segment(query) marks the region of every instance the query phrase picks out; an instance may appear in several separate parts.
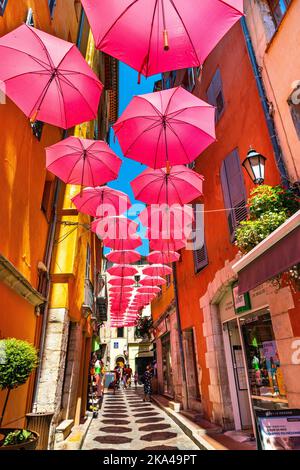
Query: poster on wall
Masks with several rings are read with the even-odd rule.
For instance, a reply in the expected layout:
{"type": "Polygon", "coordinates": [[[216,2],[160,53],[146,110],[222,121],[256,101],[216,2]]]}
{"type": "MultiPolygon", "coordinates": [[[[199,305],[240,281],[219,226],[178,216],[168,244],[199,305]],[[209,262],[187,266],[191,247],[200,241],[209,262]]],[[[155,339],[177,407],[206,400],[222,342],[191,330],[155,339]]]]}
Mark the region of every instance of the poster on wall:
{"type": "Polygon", "coordinates": [[[287,409],[285,410],[259,411],[256,412],[257,420],[257,425],[261,446],[263,450],[300,450],[300,409],[287,409]]]}

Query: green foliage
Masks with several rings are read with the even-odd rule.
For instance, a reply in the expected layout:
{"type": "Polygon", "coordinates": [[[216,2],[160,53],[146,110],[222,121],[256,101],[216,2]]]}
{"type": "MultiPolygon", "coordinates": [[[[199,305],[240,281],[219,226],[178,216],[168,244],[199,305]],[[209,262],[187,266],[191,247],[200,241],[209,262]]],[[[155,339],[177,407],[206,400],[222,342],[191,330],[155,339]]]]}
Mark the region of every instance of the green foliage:
{"type": "Polygon", "coordinates": [[[263,240],[281,225],[300,208],[299,200],[293,192],[280,186],[274,186],[262,185],[252,190],[250,199],[248,200],[250,214],[248,220],[242,221],[236,231],[236,244],[244,254],[250,251],[263,240]]]}
{"type": "Polygon", "coordinates": [[[36,348],[28,342],[16,339],[17,338],[9,338],[0,340],[0,389],[13,389],[25,383],[31,373],[38,365],[38,357],[36,348]]]}
{"type": "Polygon", "coordinates": [[[16,430],[11,432],[7,434],[4,441],[3,446],[13,445],[23,443],[29,440],[32,436],[32,432],[31,432],[27,430],[23,429],[21,430],[16,430]]]}
{"type": "Polygon", "coordinates": [[[137,338],[142,338],[145,336],[151,337],[150,336],[150,330],[151,330],[153,326],[153,322],[151,317],[145,317],[139,316],[138,320],[137,321],[135,333],[137,338]]]}

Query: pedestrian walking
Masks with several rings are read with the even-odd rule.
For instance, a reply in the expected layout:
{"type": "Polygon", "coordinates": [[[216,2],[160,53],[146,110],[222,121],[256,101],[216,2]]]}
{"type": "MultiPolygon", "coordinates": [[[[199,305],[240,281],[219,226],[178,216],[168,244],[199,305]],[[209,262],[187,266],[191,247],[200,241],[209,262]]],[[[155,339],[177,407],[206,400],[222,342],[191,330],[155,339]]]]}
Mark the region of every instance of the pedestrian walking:
{"type": "Polygon", "coordinates": [[[146,370],[143,375],[144,392],[144,396],[143,400],[144,402],[147,401],[147,397],[148,397],[148,401],[151,401],[152,389],[152,379],[153,375],[151,365],[148,364],[146,368],[146,370]]]}
{"type": "Polygon", "coordinates": [[[135,389],[137,389],[138,383],[139,378],[138,373],[136,370],[134,376],[134,381],[135,389]]]}

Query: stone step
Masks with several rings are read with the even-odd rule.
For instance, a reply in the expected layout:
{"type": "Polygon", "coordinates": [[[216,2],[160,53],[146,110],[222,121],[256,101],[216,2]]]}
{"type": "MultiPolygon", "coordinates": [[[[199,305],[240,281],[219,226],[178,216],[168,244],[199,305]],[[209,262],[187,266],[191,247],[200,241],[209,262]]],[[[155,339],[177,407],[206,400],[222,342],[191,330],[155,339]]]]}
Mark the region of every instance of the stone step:
{"type": "Polygon", "coordinates": [[[63,421],[56,427],[55,432],[55,443],[59,443],[65,440],[70,434],[74,425],[74,420],[70,419],[69,420],[65,420],[63,421]]]}

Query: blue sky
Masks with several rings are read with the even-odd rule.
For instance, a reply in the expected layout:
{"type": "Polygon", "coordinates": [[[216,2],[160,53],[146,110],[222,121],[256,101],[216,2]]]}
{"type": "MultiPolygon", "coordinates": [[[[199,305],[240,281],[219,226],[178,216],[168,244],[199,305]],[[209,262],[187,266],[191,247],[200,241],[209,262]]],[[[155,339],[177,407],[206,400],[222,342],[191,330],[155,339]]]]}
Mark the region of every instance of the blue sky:
{"type": "MultiPolygon", "coordinates": [[[[135,94],[136,95],[148,93],[153,91],[154,82],[160,79],[162,76],[155,76],[145,79],[143,76],[139,85],[137,72],[126,65],[120,62],[119,69],[119,115],[122,113],[135,94]]],[[[126,192],[129,196],[132,204],[136,203],[133,193],[131,189],[130,182],[147,167],[137,162],[123,156],[122,152],[117,140],[113,138],[113,130],[111,133],[110,144],[111,148],[122,158],[123,162],[118,179],[109,183],[110,187],[126,192]]],[[[145,255],[149,252],[147,240],[143,240],[143,246],[138,251],[145,255]]],[[[129,212],[129,215],[132,219],[132,215],[129,212]]]]}

